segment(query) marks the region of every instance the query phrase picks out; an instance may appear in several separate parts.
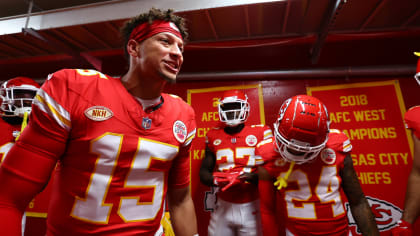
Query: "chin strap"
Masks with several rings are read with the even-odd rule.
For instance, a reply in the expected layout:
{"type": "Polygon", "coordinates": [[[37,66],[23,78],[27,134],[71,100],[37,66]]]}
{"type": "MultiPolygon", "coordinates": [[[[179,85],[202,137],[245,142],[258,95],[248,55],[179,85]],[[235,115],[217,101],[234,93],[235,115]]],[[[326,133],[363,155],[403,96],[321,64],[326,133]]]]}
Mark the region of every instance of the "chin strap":
{"type": "Polygon", "coordinates": [[[295,163],[296,162],[292,161],[289,166],[289,168],[284,177],[278,176],[276,182],[275,181],[274,186],[277,186],[277,189],[280,190],[284,187],[285,188],[286,188],[288,184],[287,181],[292,171],[295,164],[295,163]]]}
{"type": "Polygon", "coordinates": [[[27,125],[28,116],[28,112],[24,112],[23,120],[21,125],[21,129],[19,135],[15,138],[15,142],[16,141],[19,139],[20,135],[23,131],[27,125]]]}

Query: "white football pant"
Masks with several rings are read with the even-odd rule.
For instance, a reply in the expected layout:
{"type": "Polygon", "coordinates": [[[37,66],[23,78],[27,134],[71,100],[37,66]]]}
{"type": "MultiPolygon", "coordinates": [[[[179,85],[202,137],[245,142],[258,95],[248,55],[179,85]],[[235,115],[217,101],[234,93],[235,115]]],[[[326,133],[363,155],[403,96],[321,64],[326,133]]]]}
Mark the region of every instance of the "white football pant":
{"type": "Polygon", "coordinates": [[[215,211],[211,213],[209,226],[208,229],[208,236],[253,236],[262,235],[261,220],[260,213],[259,200],[251,202],[245,203],[232,203],[228,202],[218,199],[216,206],[215,211]]]}

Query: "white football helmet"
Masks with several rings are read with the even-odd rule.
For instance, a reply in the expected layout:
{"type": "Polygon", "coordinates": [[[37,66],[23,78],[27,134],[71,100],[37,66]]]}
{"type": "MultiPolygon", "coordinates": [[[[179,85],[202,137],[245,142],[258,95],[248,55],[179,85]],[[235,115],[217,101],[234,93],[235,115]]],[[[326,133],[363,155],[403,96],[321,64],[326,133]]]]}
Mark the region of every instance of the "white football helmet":
{"type": "Polygon", "coordinates": [[[1,102],[0,109],[1,115],[7,117],[23,117],[25,112],[29,114],[31,111],[31,106],[34,98],[36,94],[40,87],[40,85],[33,80],[29,78],[25,77],[17,77],[4,82],[0,87],[0,98],[1,102]]]}
{"type": "Polygon", "coordinates": [[[276,141],[276,149],[286,161],[293,162],[297,164],[302,164],[316,158],[320,152],[325,146],[328,139],[329,127],[329,119],[327,110],[324,104],[314,97],[305,95],[298,95],[286,100],[282,105],[279,111],[278,118],[274,125],[274,130],[276,141]]]}
{"type": "Polygon", "coordinates": [[[241,91],[237,90],[230,90],[225,92],[224,92],[223,96],[221,100],[219,100],[218,109],[220,121],[225,123],[228,126],[235,126],[245,122],[249,116],[250,106],[247,100],[247,96],[241,91]]]}

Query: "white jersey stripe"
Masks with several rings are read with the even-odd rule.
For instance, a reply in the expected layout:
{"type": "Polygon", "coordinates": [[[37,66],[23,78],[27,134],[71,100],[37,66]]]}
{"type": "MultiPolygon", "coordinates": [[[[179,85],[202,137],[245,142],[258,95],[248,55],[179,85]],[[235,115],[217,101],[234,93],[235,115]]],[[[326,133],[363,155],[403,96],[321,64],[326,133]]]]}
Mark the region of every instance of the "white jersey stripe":
{"type": "Polygon", "coordinates": [[[268,129],[264,131],[264,140],[267,139],[271,138],[272,137],[273,137],[271,129],[268,129]]]}
{"type": "Polygon", "coordinates": [[[60,126],[68,131],[71,129],[71,121],[69,112],[67,111],[42,89],[40,89],[37,94],[34,100],[34,104],[56,121],[60,126]]]}
{"type": "Polygon", "coordinates": [[[185,141],[183,146],[188,146],[191,142],[195,136],[196,130],[195,128],[193,131],[188,134],[186,141],[185,141]]]}

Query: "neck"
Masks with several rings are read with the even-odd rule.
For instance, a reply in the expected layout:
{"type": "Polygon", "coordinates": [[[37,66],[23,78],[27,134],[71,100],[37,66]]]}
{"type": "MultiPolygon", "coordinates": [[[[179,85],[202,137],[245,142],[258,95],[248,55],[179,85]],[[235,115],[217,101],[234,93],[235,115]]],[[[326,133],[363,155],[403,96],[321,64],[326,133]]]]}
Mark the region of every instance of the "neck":
{"type": "Polygon", "coordinates": [[[236,126],[226,126],[224,129],[224,131],[228,134],[234,134],[238,133],[243,129],[245,125],[244,124],[240,124],[236,126]]]}
{"type": "Polygon", "coordinates": [[[159,97],[163,91],[166,81],[162,79],[147,77],[147,75],[143,75],[137,72],[130,71],[122,77],[121,81],[123,85],[127,90],[130,93],[134,96],[143,99],[153,99],[159,97]]]}

